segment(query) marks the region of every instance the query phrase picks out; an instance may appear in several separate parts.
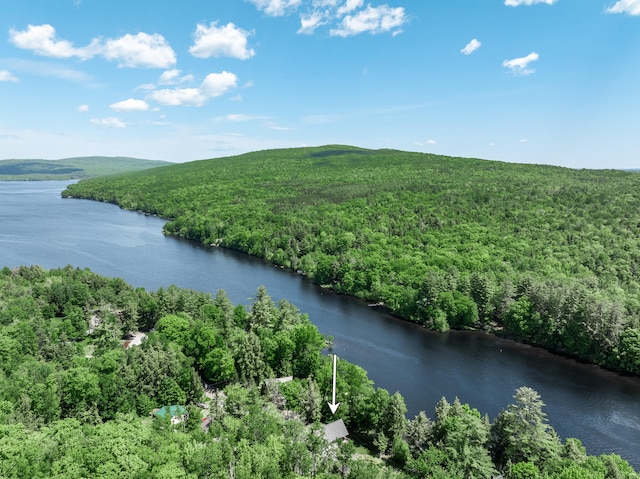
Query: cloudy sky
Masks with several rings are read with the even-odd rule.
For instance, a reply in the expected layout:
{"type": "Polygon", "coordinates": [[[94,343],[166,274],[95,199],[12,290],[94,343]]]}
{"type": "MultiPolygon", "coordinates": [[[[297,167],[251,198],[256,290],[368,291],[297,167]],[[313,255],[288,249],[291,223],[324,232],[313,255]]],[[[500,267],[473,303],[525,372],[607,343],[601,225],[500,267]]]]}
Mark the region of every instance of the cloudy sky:
{"type": "Polygon", "coordinates": [[[429,152],[448,155],[591,168],[640,168],[640,0],[201,0],[140,2],[128,0],[22,0],[2,2],[0,13],[0,158],[57,158],[92,155],[128,156],[181,162],[271,148],[339,144],[429,152]]]}

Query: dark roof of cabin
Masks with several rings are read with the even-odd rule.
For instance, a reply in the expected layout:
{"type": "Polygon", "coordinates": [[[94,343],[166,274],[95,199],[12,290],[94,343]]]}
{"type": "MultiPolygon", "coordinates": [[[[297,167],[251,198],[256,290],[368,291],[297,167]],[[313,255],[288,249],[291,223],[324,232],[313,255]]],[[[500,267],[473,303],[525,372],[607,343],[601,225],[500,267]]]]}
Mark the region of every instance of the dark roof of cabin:
{"type": "Polygon", "coordinates": [[[326,440],[330,443],[338,439],[345,438],[349,434],[344,423],[342,419],[339,419],[331,423],[324,425],[324,435],[326,440]]]}

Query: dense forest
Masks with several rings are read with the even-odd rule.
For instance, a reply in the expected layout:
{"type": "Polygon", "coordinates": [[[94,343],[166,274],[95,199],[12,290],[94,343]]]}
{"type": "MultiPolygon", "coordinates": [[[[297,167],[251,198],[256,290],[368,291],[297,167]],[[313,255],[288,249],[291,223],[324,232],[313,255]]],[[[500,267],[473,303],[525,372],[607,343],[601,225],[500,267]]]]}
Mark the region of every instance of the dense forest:
{"type": "Polygon", "coordinates": [[[578,439],[561,440],[547,421],[542,400],[534,390],[523,386],[515,392],[514,400],[493,421],[460,401],[439,400],[433,420],[423,412],[408,421],[403,396],[375,387],[361,367],[338,360],[336,400],[342,403],[333,417],[326,404],[332,393],[332,359],[324,353],[327,343],[305,315],[285,300],[275,303],[261,286],[250,306],[233,305],[222,290],[213,296],[172,286],[152,292],[130,286],[122,280],[103,277],[88,270],[69,267],[49,271],[35,266],[0,270],[0,478],[238,478],[420,478],[465,479],[503,477],[509,479],[536,478],[581,479],[640,478],[619,455],[588,456],[578,439]],[[348,428],[349,440],[328,443],[322,423],[341,418],[348,428]],[[153,412],[164,406],[181,406],[180,423],[153,412]],[[131,345],[131,333],[147,332],[140,344],[131,345]],[[268,380],[281,376],[294,376],[292,380],[283,384],[268,380]]]}
{"type": "Polygon", "coordinates": [[[0,181],[55,180],[81,179],[136,171],[169,165],[167,161],[147,160],[125,157],[107,157],[95,156],[93,157],[80,157],[55,160],[23,159],[0,160],[0,181]]]}
{"type": "Polygon", "coordinates": [[[112,178],[83,181],[68,187],[62,196],[90,198],[168,218],[165,233],[249,253],[297,271],[338,292],[383,304],[394,314],[442,332],[450,328],[482,328],[619,371],[640,375],[640,174],[613,170],[579,170],[543,165],[525,165],[388,150],[369,150],[343,146],[263,151],[232,157],[192,162],[112,178]]]}

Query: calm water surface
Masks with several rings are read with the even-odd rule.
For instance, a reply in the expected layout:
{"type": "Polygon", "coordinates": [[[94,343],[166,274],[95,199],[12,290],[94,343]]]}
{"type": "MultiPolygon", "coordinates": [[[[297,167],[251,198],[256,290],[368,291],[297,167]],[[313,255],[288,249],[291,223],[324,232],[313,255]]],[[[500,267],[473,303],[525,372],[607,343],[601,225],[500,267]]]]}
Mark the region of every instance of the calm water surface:
{"type": "Polygon", "coordinates": [[[63,199],[59,195],[68,182],[0,182],[0,267],[37,264],[48,269],[69,265],[90,269],[106,276],[121,277],[133,285],[151,290],[172,285],[211,292],[223,288],[234,303],[249,304],[259,285],[265,285],[274,300],[287,299],[308,315],[322,333],[334,337],[334,353],[365,368],[376,384],[392,392],[400,391],[406,400],[410,419],[422,409],[433,418],[435,404],[443,395],[451,402],[456,396],[493,418],[512,401],[516,388],[526,385],[538,391],[547,405],[546,413],[560,437],[580,437],[590,454],[618,453],[640,470],[640,380],[621,376],[509,341],[500,340],[481,333],[459,333],[436,334],[389,316],[356,300],[324,291],[298,275],[271,266],[260,260],[237,253],[162,236],[163,220],[121,210],[116,206],[83,200],[63,199]]]}

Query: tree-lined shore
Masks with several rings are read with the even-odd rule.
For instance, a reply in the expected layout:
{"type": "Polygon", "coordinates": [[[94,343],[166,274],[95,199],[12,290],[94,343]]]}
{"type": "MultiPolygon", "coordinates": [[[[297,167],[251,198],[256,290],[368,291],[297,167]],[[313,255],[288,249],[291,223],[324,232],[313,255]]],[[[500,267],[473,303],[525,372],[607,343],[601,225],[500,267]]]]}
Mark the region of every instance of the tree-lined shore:
{"type": "Polygon", "coordinates": [[[216,477],[253,478],[497,478],[574,478],[599,479],[639,477],[625,460],[614,454],[588,456],[578,439],[560,440],[545,417],[543,401],[535,391],[524,386],[515,391],[514,400],[493,420],[457,400],[439,400],[432,419],[424,411],[408,421],[403,396],[376,387],[362,368],[340,359],[337,369],[337,411],[334,416],[327,405],[332,396],[332,360],[323,351],[327,342],[304,314],[285,300],[275,303],[261,286],[250,305],[233,305],[221,289],[215,296],[172,286],[152,292],[131,286],[119,278],[105,278],[86,269],[65,268],[52,270],[26,266],[0,270],[0,478],[193,478],[216,477]],[[321,426],[336,419],[344,420],[350,439],[329,444],[321,426]],[[167,417],[151,415],[160,407],[178,404],[186,414],[174,425],[167,417]],[[128,344],[133,331],[145,331],[146,337],[138,346],[128,344]],[[292,376],[290,381],[279,385],[270,378],[292,376]]]}
{"type": "Polygon", "coordinates": [[[70,185],[62,196],[89,198],[164,217],[166,233],[251,254],[306,275],[322,286],[385,306],[396,315],[440,331],[450,328],[483,328],[618,371],[640,375],[640,176],[636,173],[611,170],[579,170],[543,165],[527,165],[388,150],[369,150],[345,146],[262,151],[234,157],[199,161],[70,185]]]}

